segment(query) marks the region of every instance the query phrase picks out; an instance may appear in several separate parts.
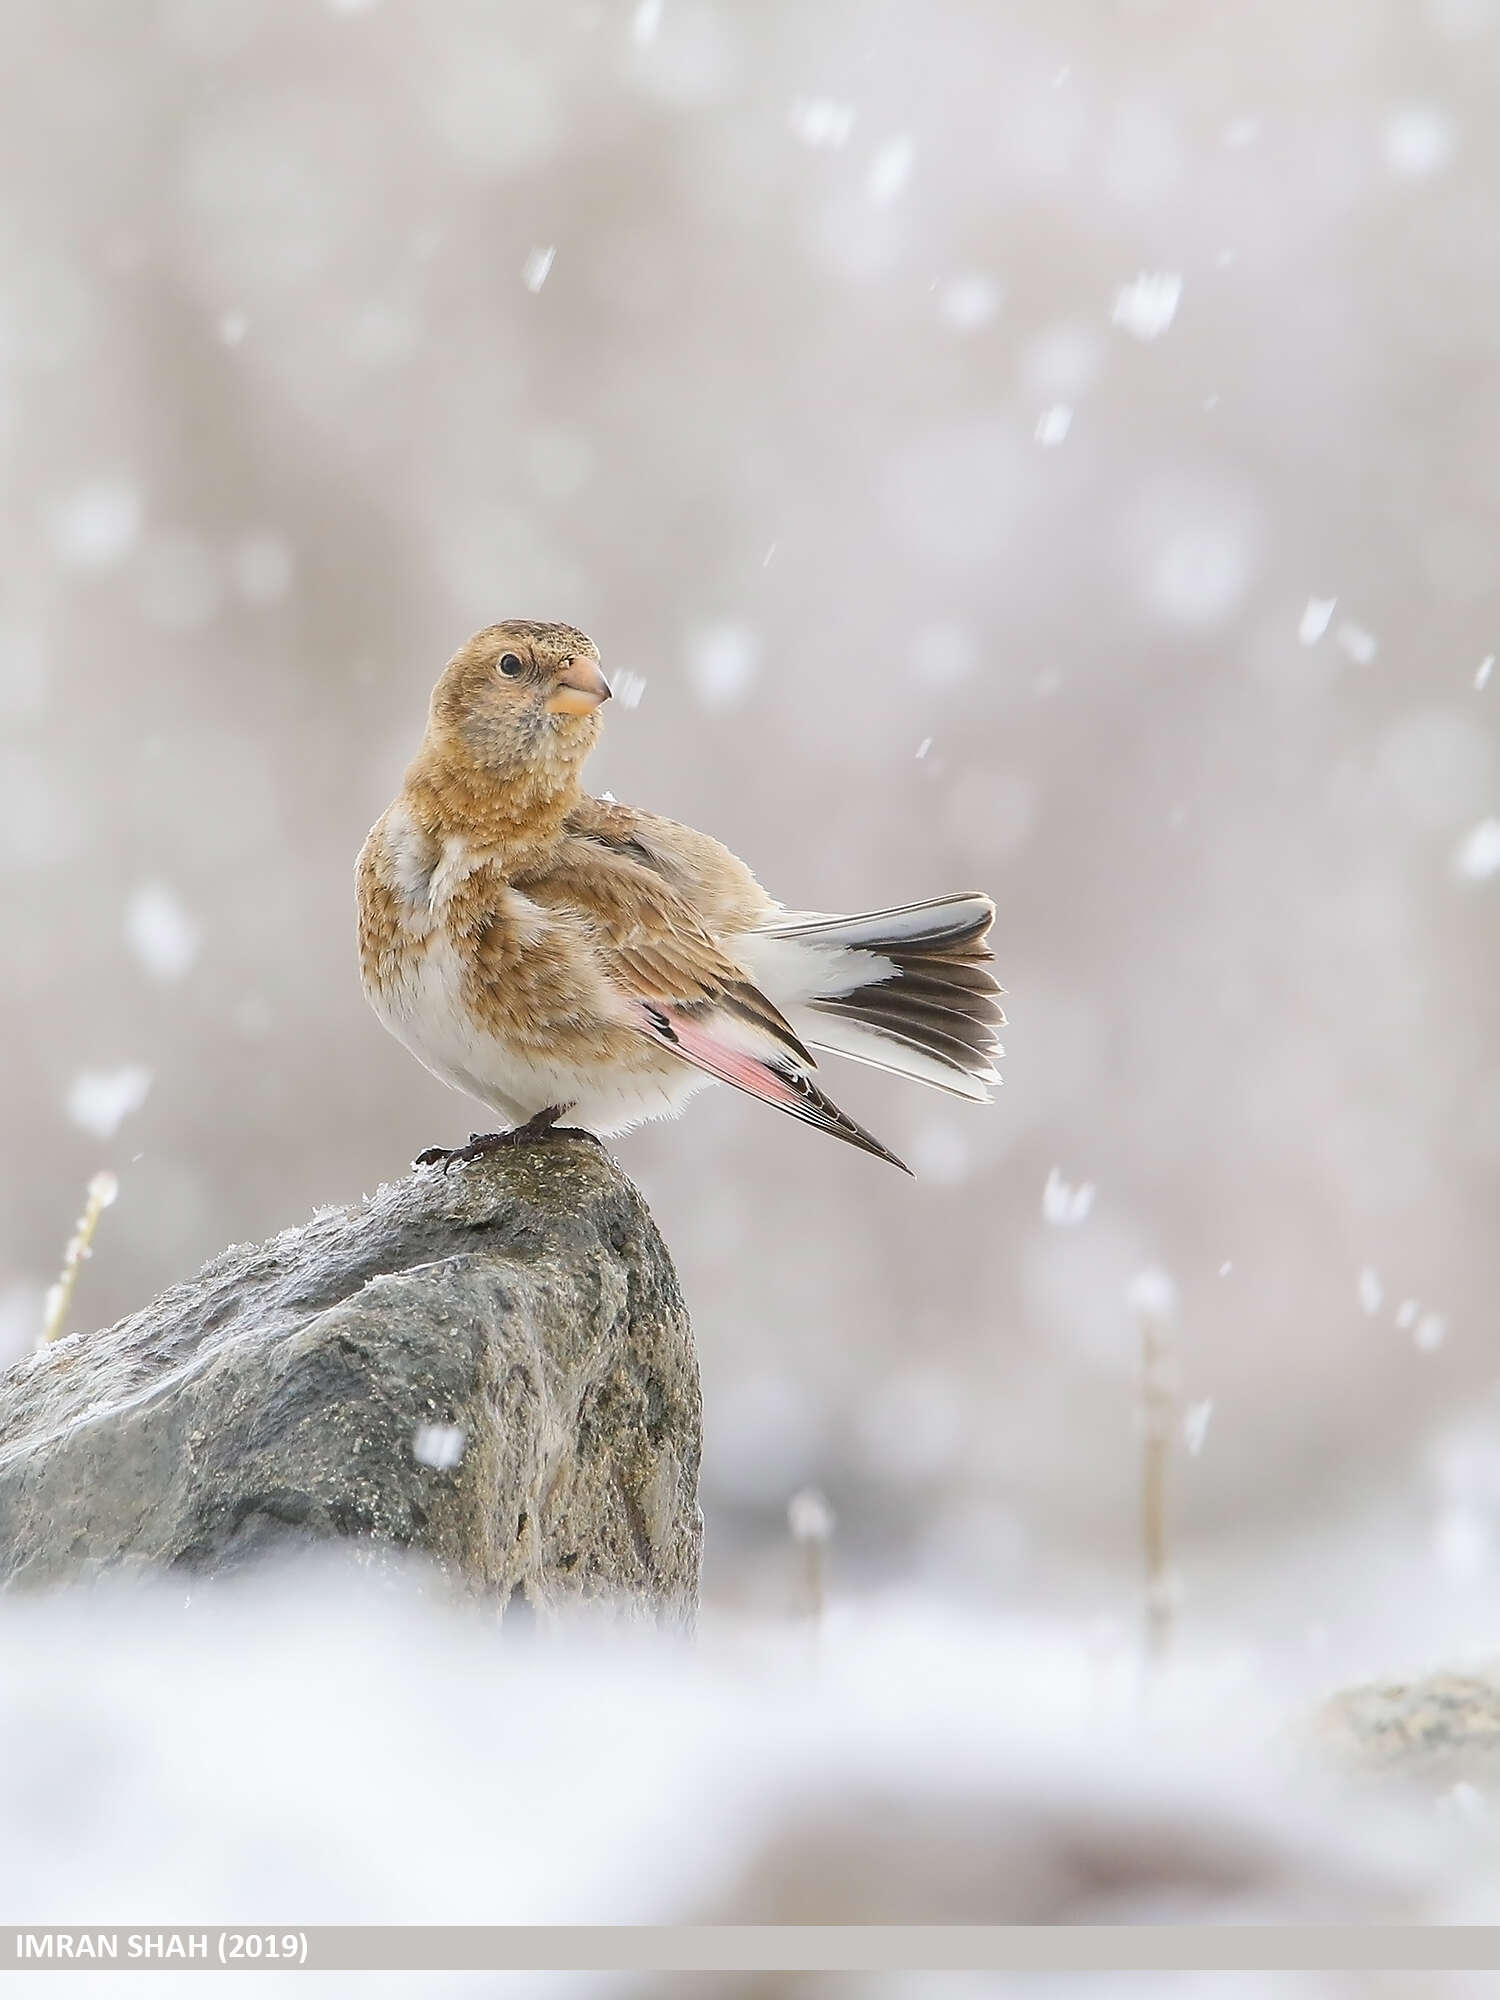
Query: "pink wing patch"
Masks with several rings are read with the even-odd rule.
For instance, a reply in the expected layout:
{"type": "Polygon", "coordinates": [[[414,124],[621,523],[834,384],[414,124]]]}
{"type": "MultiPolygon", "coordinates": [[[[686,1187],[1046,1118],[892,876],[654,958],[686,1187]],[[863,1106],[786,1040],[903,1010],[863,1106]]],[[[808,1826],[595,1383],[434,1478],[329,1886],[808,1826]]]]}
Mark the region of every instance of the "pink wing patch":
{"type": "Polygon", "coordinates": [[[697,1068],[847,1142],[910,1173],[904,1162],[842,1111],[781,1051],[773,1062],[760,1059],[717,1039],[708,1027],[666,1004],[641,1002],[640,1015],[643,1028],[654,1040],[697,1068]]]}
{"type": "Polygon", "coordinates": [[[753,1095],[784,1108],[802,1107],[806,1099],[785,1077],[763,1061],[714,1038],[703,1026],[669,1007],[644,1004],[642,1009],[654,1039],[666,1043],[689,1063],[753,1095]]]}

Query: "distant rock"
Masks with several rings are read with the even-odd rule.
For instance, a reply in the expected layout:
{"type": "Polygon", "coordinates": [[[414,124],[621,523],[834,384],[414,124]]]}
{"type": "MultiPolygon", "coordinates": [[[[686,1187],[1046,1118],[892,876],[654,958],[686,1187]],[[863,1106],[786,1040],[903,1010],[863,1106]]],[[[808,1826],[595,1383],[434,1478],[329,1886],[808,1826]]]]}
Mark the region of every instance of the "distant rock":
{"type": "Polygon", "coordinates": [[[519,1590],[535,1607],[604,1598],[671,1621],[690,1620],[696,1606],[702,1531],[696,1495],[701,1403],[692,1334],[669,1256],[638,1193],[601,1150],[584,1139],[556,1137],[443,1170],[422,1168],[361,1206],[326,1212],[260,1246],[227,1249],[196,1277],[108,1330],[70,1336],[0,1373],[0,1586],[51,1583],[127,1566],[167,1566],[210,1577],[298,1546],[341,1539],[370,1550],[418,1550],[456,1578],[506,1601],[519,1590]]]}
{"type": "Polygon", "coordinates": [[[1368,1685],[1341,1692],[1324,1703],[1316,1718],[1319,1737],[1347,1768],[1446,1788],[1457,1783],[1490,1784],[1500,1781],[1500,1668],[1492,1665],[1463,1672],[1445,1671],[1411,1680],[1368,1685]]]}

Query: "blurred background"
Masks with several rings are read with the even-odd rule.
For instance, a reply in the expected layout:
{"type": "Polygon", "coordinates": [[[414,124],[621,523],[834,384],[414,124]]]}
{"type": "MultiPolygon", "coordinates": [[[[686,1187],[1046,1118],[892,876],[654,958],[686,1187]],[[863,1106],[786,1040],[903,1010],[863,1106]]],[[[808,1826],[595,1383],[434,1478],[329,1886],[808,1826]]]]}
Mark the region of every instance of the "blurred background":
{"type": "Polygon", "coordinates": [[[416,746],[435,673],[470,630],[505,614],[568,620],[592,633],[617,686],[594,786],[712,829],[791,905],[854,910],[972,887],[992,892],[1010,1023],[1005,1088],[986,1110],[845,1067],[834,1094],[917,1167],[916,1184],[724,1090],[616,1145],[674,1251],[702,1350],[709,1597],[753,1609],[795,1591],[786,1501],[813,1483],[837,1514],[836,1576],[1123,1619],[1137,1589],[1137,1364],[1131,1285],[1170,1300],[1181,1397],[1173,1511],[1186,1614],[1333,1651],[1396,1600],[1409,1648],[1451,1612],[1471,1635],[1499,1629],[1500,1425],[1495,1389],[1500,676],[1500,375],[1495,362],[1498,0],[1274,0],[1253,10],[1165,1],[558,0],[334,0],[15,0],[0,90],[0,872],[5,950],[0,1351],[25,1351],[91,1172],[121,1175],[74,1305],[74,1324],[120,1316],[218,1250],[353,1198],[484,1121],[383,1035],[360,996],[352,942],[352,860],[416,746]]]}

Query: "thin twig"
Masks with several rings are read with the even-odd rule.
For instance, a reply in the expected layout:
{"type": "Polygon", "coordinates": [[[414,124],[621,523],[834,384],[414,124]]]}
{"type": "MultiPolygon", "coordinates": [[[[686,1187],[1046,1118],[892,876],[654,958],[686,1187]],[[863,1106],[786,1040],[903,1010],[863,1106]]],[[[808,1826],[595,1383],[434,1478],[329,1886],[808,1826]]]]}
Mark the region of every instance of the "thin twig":
{"type": "Polygon", "coordinates": [[[49,1344],[60,1338],[82,1264],[91,1254],[92,1240],[104,1209],[113,1204],[119,1193],[118,1177],[106,1170],[95,1174],[88,1185],[86,1204],[66,1248],[60,1277],[46,1295],[40,1346],[49,1344]]]}

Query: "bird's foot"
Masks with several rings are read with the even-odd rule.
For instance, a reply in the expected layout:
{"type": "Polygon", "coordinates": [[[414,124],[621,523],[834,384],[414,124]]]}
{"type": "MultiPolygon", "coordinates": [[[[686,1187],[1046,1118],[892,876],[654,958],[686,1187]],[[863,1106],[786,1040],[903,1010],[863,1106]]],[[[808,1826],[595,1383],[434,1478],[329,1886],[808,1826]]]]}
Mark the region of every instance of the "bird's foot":
{"type": "Polygon", "coordinates": [[[600,1145],[596,1135],[577,1128],[558,1127],[557,1121],[572,1107],[560,1105],[545,1108],[523,1124],[503,1132],[471,1135],[468,1145],[456,1149],[430,1148],[418,1155],[414,1163],[418,1166],[441,1165],[446,1173],[454,1164],[468,1162],[505,1147],[527,1144],[553,1135],[591,1140],[600,1145]]]}

